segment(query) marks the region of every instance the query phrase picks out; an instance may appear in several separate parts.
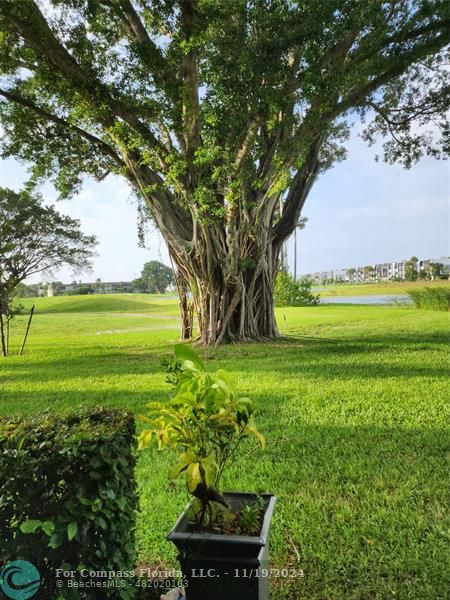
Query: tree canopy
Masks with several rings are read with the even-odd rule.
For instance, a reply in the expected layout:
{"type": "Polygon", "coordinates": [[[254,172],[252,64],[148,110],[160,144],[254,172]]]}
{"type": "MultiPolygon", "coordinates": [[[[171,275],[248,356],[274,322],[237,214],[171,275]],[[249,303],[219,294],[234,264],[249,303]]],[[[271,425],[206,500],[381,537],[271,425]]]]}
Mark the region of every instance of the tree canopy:
{"type": "Polygon", "coordinates": [[[191,290],[203,341],[216,342],[223,338],[276,335],[272,291],[282,243],[293,232],[306,199],[318,174],[345,157],[345,143],[351,122],[359,117],[367,121],[363,137],[371,144],[377,135],[385,136],[384,159],[410,166],[425,153],[438,157],[448,154],[448,124],[445,114],[449,102],[448,39],[449,19],[448,0],[316,0],[312,2],[283,0],[97,0],[2,0],[0,7],[0,118],[4,128],[3,155],[31,161],[31,183],[50,177],[64,198],[78,190],[86,173],[100,179],[113,172],[128,178],[142,204],[141,211],[154,220],[166,241],[174,262],[185,315],[189,313],[186,291],[191,290]]]}
{"type": "Polygon", "coordinates": [[[153,293],[164,294],[168,287],[174,283],[174,276],[171,268],[158,261],[150,261],[144,264],[141,275],[138,279],[133,281],[133,286],[148,293],[153,293]]]}
{"type": "Polygon", "coordinates": [[[405,262],[405,279],[408,281],[414,281],[418,279],[418,272],[417,268],[419,260],[416,256],[412,256],[409,260],[405,262]]]}

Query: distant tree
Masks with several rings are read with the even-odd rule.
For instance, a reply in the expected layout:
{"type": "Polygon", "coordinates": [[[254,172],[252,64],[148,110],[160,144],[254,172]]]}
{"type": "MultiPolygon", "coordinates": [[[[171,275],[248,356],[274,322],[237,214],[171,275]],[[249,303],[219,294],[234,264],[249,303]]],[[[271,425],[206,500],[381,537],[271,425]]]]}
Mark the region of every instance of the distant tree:
{"type": "Polygon", "coordinates": [[[71,295],[90,295],[95,293],[96,291],[95,286],[83,284],[78,287],[73,289],[70,294],[71,295]]]}
{"type": "Polygon", "coordinates": [[[364,274],[365,278],[372,280],[374,277],[375,271],[373,266],[372,265],[368,265],[364,267],[364,274]]]}
{"type": "Polygon", "coordinates": [[[141,289],[148,293],[157,293],[161,294],[165,292],[168,287],[174,283],[174,276],[171,268],[158,261],[150,261],[145,263],[141,273],[140,281],[142,285],[141,289]]]}
{"type": "Polygon", "coordinates": [[[136,293],[142,292],[145,290],[145,286],[143,281],[141,277],[134,279],[131,282],[131,288],[133,292],[138,292],[136,293]]]}
{"type": "Polygon", "coordinates": [[[16,288],[16,297],[19,298],[28,297],[29,292],[28,288],[29,287],[22,283],[17,285],[16,288]]]}
{"type": "Polygon", "coordinates": [[[408,281],[416,281],[418,278],[418,272],[417,268],[418,258],[414,256],[413,255],[405,264],[405,279],[408,281]]]}
{"type": "Polygon", "coordinates": [[[60,214],[52,207],[43,206],[39,195],[33,195],[27,191],[17,192],[4,188],[0,188],[0,328],[2,355],[6,356],[8,344],[7,336],[8,322],[14,315],[13,300],[17,293],[18,286],[28,277],[34,274],[69,265],[77,269],[86,268],[92,255],[96,241],[94,237],[84,235],[80,230],[79,221],[60,214]]]}
{"type": "Polygon", "coordinates": [[[348,269],[347,269],[346,273],[349,280],[353,280],[352,279],[356,273],[356,269],[354,268],[350,268],[348,269]]]}
{"type": "Polygon", "coordinates": [[[95,293],[101,293],[103,288],[103,284],[102,283],[101,278],[97,277],[95,281],[92,286],[94,289],[95,293]]]}
{"type": "Polygon", "coordinates": [[[431,262],[430,265],[430,275],[433,280],[435,279],[439,279],[443,274],[443,264],[441,263],[435,263],[431,262]]]}
{"type": "Polygon", "coordinates": [[[116,293],[128,293],[132,291],[131,283],[127,282],[117,282],[113,287],[113,292],[116,293]]]}
{"type": "Polygon", "coordinates": [[[40,290],[41,284],[31,284],[27,285],[21,282],[16,289],[16,297],[19,298],[31,297],[35,297],[39,296],[39,292],[40,290]]]}

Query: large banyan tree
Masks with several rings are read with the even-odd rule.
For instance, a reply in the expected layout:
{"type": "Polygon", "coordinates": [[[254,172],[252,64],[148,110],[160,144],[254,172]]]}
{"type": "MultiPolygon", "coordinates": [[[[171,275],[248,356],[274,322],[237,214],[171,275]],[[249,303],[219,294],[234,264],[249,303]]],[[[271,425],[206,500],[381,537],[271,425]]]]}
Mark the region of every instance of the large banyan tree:
{"type": "Polygon", "coordinates": [[[343,145],[352,119],[367,120],[364,135],[370,144],[376,134],[385,135],[384,158],[409,166],[425,152],[439,157],[448,150],[448,128],[445,117],[449,93],[447,51],[450,12],[446,0],[0,0],[0,113],[3,126],[3,153],[31,163],[30,184],[50,177],[63,198],[77,191],[85,173],[100,179],[113,172],[129,180],[142,206],[164,237],[177,274],[184,338],[192,335],[192,314],[196,316],[203,343],[250,338],[268,338],[278,335],[273,306],[273,287],[282,245],[293,232],[316,176],[346,155],[343,145]]]}

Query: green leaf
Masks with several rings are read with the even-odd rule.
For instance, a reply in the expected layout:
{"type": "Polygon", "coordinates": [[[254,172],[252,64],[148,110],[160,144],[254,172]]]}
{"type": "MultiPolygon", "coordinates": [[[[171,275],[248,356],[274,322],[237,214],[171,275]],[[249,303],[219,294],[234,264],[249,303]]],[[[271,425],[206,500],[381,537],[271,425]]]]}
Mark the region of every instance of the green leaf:
{"type": "Polygon", "coordinates": [[[239,410],[244,411],[246,411],[250,416],[255,410],[255,406],[253,401],[248,398],[244,397],[240,398],[239,399],[237,405],[239,410]]]}
{"type": "Polygon", "coordinates": [[[215,476],[216,474],[217,466],[212,454],[208,458],[204,459],[201,463],[201,467],[203,478],[205,482],[208,487],[213,485],[215,476]]]}
{"type": "Polygon", "coordinates": [[[42,530],[49,536],[50,536],[54,533],[55,527],[54,523],[51,521],[44,521],[42,525],[42,530]]]}
{"type": "MultiPolygon", "coordinates": [[[[152,423],[152,420],[148,417],[144,415],[140,414],[138,416],[137,414],[136,420],[139,421],[150,423],[152,423]]],[[[151,404],[153,403],[148,403],[151,404]]],[[[149,406],[148,404],[147,406],[149,406]]]]}
{"type": "Polygon", "coordinates": [[[254,411],[255,407],[253,403],[250,399],[246,398],[240,398],[236,405],[237,415],[238,421],[241,422],[248,423],[250,417],[254,411]]]}
{"type": "Polygon", "coordinates": [[[188,391],[184,391],[179,393],[168,403],[172,406],[182,405],[183,406],[193,406],[196,400],[195,395],[188,391]]]}
{"type": "Polygon", "coordinates": [[[232,394],[232,395],[236,395],[237,392],[235,379],[228,371],[221,369],[219,369],[216,373],[218,379],[225,383],[228,389],[232,394]]]}
{"type": "Polygon", "coordinates": [[[138,439],[138,449],[141,450],[146,448],[150,444],[152,437],[152,431],[150,430],[144,430],[139,434],[138,439]]]}
{"type": "Polygon", "coordinates": [[[182,472],[187,469],[188,465],[197,460],[195,455],[191,450],[186,451],[181,457],[180,461],[171,469],[170,474],[170,478],[174,479],[182,472]]]}
{"type": "Polygon", "coordinates": [[[186,479],[188,490],[191,494],[195,491],[198,485],[202,482],[202,478],[200,470],[200,463],[197,462],[189,464],[189,465],[186,471],[186,479]]]}
{"type": "MultiPolygon", "coordinates": [[[[150,402],[145,406],[151,411],[159,412],[160,409],[163,408],[164,405],[160,402],[150,402]]],[[[144,420],[149,420],[148,418],[144,416],[145,417],[144,420]]]]}
{"type": "Polygon", "coordinates": [[[76,536],[78,529],[78,527],[77,522],[73,521],[68,524],[67,528],[67,532],[68,540],[71,541],[76,536]]]}
{"type": "Polygon", "coordinates": [[[174,350],[176,358],[184,363],[183,365],[185,368],[192,369],[200,371],[205,371],[205,367],[203,362],[194,350],[189,346],[185,344],[174,344],[174,350]]]}
{"type": "Polygon", "coordinates": [[[42,521],[38,520],[27,520],[21,524],[19,528],[22,533],[27,534],[33,533],[39,529],[42,525],[42,521]]]}
{"type": "Polygon", "coordinates": [[[63,538],[61,534],[57,533],[51,536],[48,546],[53,549],[60,547],[63,542],[63,538]]]}
{"type": "Polygon", "coordinates": [[[122,511],[125,509],[126,503],[126,499],[124,498],[117,498],[116,501],[116,503],[120,510],[122,511]]]}
{"type": "Polygon", "coordinates": [[[79,497],[79,500],[81,504],[87,506],[91,506],[92,502],[92,501],[87,498],[81,497],[79,497]]]}
{"type": "Polygon", "coordinates": [[[227,398],[228,392],[226,391],[217,384],[213,384],[213,386],[207,389],[203,395],[202,398],[205,403],[205,407],[208,413],[216,411],[223,405],[227,398]]]}
{"type": "Polygon", "coordinates": [[[96,498],[92,504],[92,508],[91,506],[93,512],[97,512],[100,510],[101,510],[103,504],[100,498],[96,498]]]}

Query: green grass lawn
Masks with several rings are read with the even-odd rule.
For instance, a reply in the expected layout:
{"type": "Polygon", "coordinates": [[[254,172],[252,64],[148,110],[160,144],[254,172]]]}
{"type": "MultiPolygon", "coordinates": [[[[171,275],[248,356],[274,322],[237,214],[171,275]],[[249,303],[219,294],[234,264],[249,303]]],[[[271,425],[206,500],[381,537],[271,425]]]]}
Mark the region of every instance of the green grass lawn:
{"type": "Polygon", "coordinates": [[[388,282],[356,284],[333,284],[326,286],[320,286],[320,296],[324,297],[335,296],[348,296],[371,295],[388,295],[405,294],[408,289],[420,289],[424,287],[450,287],[450,280],[439,280],[437,281],[395,282],[388,282]]]}
{"type": "MultiPolygon", "coordinates": [[[[316,307],[280,309],[278,319],[284,338],[266,345],[244,344],[200,350],[211,369],[227,368],[237,376],[242,392],[257,400],[262,410],[257,423],[268,440],[265,452],[250,445],[225,477],[225,489],[270,491],[278,496],[271,539],[272,568],[291,567],[304,570],[304,577],[272,580],[272,600],[394,599],[443,599],[448,597],[449,514],[447,508],[448,482],[448,351],[449,331],[448,314],[388,306],[325,305],[316,307]]],[[[168,393],[159,359],[177,339],[177,301],[159,297],[119,295],[36,299],[36,314],[25,356],[0,360],[0,411],[4,414],[93,405],[125,407],[140,414],[147,402],[163,398],[168,393]]],[[[138,544],[141,563],[175,565],[176,552],[164,538],[187,500],[182,483],[169,484],[168,473],[173,455],[150,450],[140,455],[137,472],[140,489],[141,509],[138,526],[138,544]]],[[[23,317],[17,319],[13,329],[13,350],[17,350],[25,324],[23,317]]]]}

